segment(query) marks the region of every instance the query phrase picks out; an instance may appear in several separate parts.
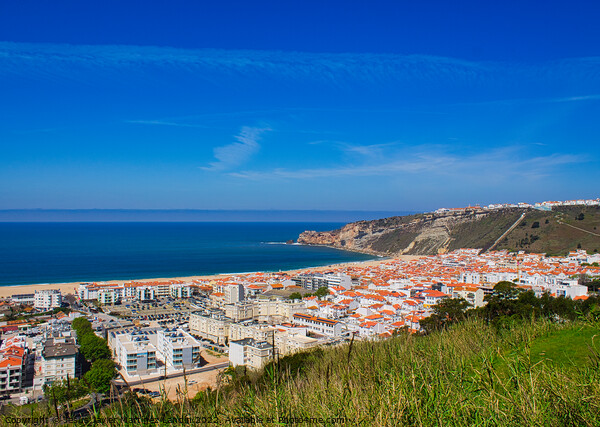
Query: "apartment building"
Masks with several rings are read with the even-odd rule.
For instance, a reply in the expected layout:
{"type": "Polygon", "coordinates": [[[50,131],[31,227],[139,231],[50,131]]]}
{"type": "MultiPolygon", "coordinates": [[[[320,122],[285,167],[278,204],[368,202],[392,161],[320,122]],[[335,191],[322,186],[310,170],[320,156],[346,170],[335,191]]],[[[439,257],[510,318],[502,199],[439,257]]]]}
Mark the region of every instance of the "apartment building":
{"type": "Polygon", "coordinates": [[[223,297],[224,304],[231,304],[239,302],[244,300],[245,294],[244,286],[241,284],[229,284],[223,287],[224,299],[223,297]]]}
{"type": "Polygon", "coordinates": [[[181,299],[186,298],[190,298],[192,294],[192,290],[190,286],[187,284],[171,284],[169,289],[171,297],[181,299]]]}
{"type": "Polygon", "coordinates": [[[332,337],[341,337],[344,331],[344,326],[342,322],[334,320],[303,314],[296,313],[293,316],[294,323],[307,328],[307,330],[315,333],[332,337]]]}
{"type": "Polygon", "coordinates": [[[458,287],[450,288],[451,292],[452,298],[462,298],[466,300],[473,308],[477,308],[484,305],[484,299],[485,293],[483,289],[476,287],[460,286],[456,286],[458,287]]]}
{"type": "Polygon", "coordinates": [[[109,344],[113,350],[113,355],[117,362],[125,371],[129,376],[146,375],[152,374],[158,372],[157,357],[157,348],[156,343],[157,339],[155,330],[150,330],[128,329],[129,330],[111,331],[109,335],[109,344]]]}
{"type": "Polygon", "coordinates": [[[239,322],[256,318],[258,315],[258,307],[255,301],[240,301],[240,302],[225,305],[224,308],[225,316],[229,318],[234,322],[239,322]]]}
{"type": "Polygon", "coordinates": [[[35,294],[16,294],[11,296],[11,299],[13,303],[18,304],[29,305],[33,305],[35,302],[35,294]]]}
{"type": "Polygon", "coordinates": [[[201,345],[193,336],[181,329],[171,329],[169,330],[159,330],[157,333],[157,345],[159,356],[168,367],[172,367],[176,369],[190,369],[200,366],[201,356],[200,358],[201,345]]]}
{"type": "Polygon", "coordinates": [[[76,344],[75,339],[70,337],[54,337],[46,340],[42,343],[43,347],[42,353],[42,372],[44,384],[49,385],[56,381],[65,380],[67,377],[72,378],[78,378],[81,374],[81,367],[78,361],[79,348],[76,344]]]}
{"type": "Polygon", "coordinates": [[[258,342],[263,341],[272,342],[276,329],[273,327],[265,324],[255,323],[235,323],[230,325],[229,336],[230,341],[238,341],[247,338],[251,338],[258,342]]]}
{"type": "Polygon", "coordinates": [[[0,394],[15,392],[21,391],[23,386],[23,378],[26,370],[29,354],[24,336],[18,335],[4,340],[0,348],[0,394]]]}
{"type": "Polygon", "coordinates": [[[226,317],[222,311],[218,310],[208,310],[191,313],[189,320],[189,328],[191,333],[218,344],[224,344],[227,342],[229,335],[229,330],[232,323],[232,320],[226,317]]]}
{"type": "Polygon", "coordinates": [[[341,286],[348,290],[352,288],[352,280],[350,275],[339,273],[333,274],[301,274],[290,279],[297,285],[307,289],[315,291],[322,287],[328,287],[341,286]]]}
{"type": "Polygon", "coordinates": [[[258,311],[258,320],[262,322],[273,323],[291,322],[295,313],[307,313],[306,302],[302,301],[296,301],[284,300],[280,298],[261,298],[257,301],[258,311]]]}
{"type": "Polygon", "coordinates": [[[34,296],[34,308],[42,310],[48,310],[60,307],[62,303],[62,295],[60,290],[54,289],[47,289],[45,290],[36,290],[34,296]]]}
{"type": "Polygon", "coordinates": [[[255,369],[260,369],[268,362],[273,359],[273,346],[266,342],[257,341],[251,338],[246,338],[244,339],[230,342],[229,347],[229,361],[232,366],[244,366],[255,369]]]}

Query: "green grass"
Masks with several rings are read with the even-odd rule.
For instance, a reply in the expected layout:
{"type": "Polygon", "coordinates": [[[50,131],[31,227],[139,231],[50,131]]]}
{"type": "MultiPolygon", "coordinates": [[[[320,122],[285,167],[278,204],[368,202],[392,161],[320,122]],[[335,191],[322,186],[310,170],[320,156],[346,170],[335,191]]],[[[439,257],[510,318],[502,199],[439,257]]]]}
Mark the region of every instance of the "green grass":
{"type": "Polygon", "coordinates": [[[594,362],[594,352],[600,351],[600,328],[589,325],[577,325],[570,328],[554,331],[545,337],[541,337],[533,341],[530,349],[532,360],[535,363],[542,361],[556,366],[565,367],[573,366],[578,367],[588,366],[594,362]]]}
{"type": "Polygon", "coordinates": [[[159,421],[156,425],[168,425],[173,417],[192,417],[191,425],[204,425],[207,419],[219,425],[251,425],[239,422],[239,418],[255,420],[254,425],[289,425],[284,418],[321,418],[319,425],[407,426],[598,426],[600,418],[600,381],[599,358],[588,347],[600,326],[596,323],[554,323],[546,321],[507,323],[500,331],[480,320],[472,319],[441,332],[424,337],[404,335],[381,341],[356,342],[331,348],[323,348],[282,358],[278,364],[269,364],[262,373],[237,369],[221,377],[221,388],[200,393],[193,399],[188,399],[185,386],[174,403],[164,400],[154,404],[141,396],[123,395],[115,404],[102,410],[103,425],[140,425],[134,422],[122,423],[123,418],[137,420],[150,417],[159,421]],[[344,422],[333,421],[342,417],[344,422]]]}
{"type": "MultiPolygon", "coordinates": [[[[218,421],[218,425],[240,425],[236,418],[253,419],[260,425],[286,425],[269,420],[280,420],[284,417],[323,419],[322,425],[394,426],[399,425],[434,426],[561,426],[570,425],[595,426],[600,418],[600,373],[592,357],[585,359],[587,344],[598,326],[587,327],[584,323],[557,324],[545,321],[515,324],[499,331],[479,320],[469,320],[448,330],[425,337],[403,335],[382,341],[353,343],[282,358],[278,364],[268,366],[263,373],[232,371],[222,378],[222,385],[219,389],[199,393],[193,400],[187,399],[184,389],[176,402],[162,401],[153,405],[142,397],[126,396],[109,408],[103,410],[103,416],[124,417],[155,417],[166,425],[171,416],[185,416],[218,421]],[[589,363],[561,363],[561,369],[538,359],[540,351],[551,352],[563,342],[567,342],[574,354],[579,354],[589,363]],[[332,420],[343,416],[345,421],[341,423],[332,420]]],[[[122,425],[119,420],[108,425],[122,425]]]]}

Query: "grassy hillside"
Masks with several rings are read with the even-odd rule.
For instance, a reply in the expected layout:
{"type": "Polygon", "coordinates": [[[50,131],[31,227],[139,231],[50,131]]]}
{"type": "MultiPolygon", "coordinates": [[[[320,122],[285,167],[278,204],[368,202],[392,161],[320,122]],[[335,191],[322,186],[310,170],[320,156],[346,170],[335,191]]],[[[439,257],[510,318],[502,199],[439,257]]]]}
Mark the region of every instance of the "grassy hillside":
{"type": "Polygon", "coordinates": [[[361,221],[349,224],[340,229],[327,232],[305,232],[298,238],[302,243],[326,245],[342,248],[348,248],[392,256],[396,254],[430,255],[462,248],[476,248],[487,250],[518,220],[525,214],[519,225],[497,243],[494,249],[508,249],[513,251],[542,252],[554,255],[563,255],[580,248],[592,253],[600,251],[600,206],[579,207],[558,207],[551,211],[543,211],[531,209],[513,208],[500,209],[492,211],[469,211],[437,214],[432,213],[390,218],[372,221],[361,221]]]}
{"type": "Polygon", "coordinates": [[[263,373],[246,373],[242,370],[229,371],[220,390],[202,392],[192,401],[182,398],[177,403],[163,402],[152,404],[140,397],[126,397],[102,414],[118,418],[109,425],[121,425],[121,417],[150,417],[167,420],[174,416],[191,417],[197,421],[211,420],[220,425],[275,425],[295,424],[287,421],[302,419],[322,420],[321,425],[351,425],[496,426],[500,425],[587,426],[597,425],[600,418],[600,361],[598,356],[600,327],[597,323],[551,323],[547,321],[517,324],[500,332],[478,320],[470,320],[444,331],[423,337],[403,335],[379,342],[356,342],[331,349],[320,349],[280,359],[278,364],[268,366],[263,373]]]}
{"type": "Polygon", "coordinates": [[[522,223],[514,230],[498,245],[497,249],[525,250],[529,252],[544,252],[558,255],[567,253],[578,248],[586,249],[590,253],[600,251],[600,207],[565,207],[557,208],[550,212],[534,211],[528,211],[522,223]],[[588,231],[589,233],[577,229],[573,227],[588,231]],[[537,222],[538,226],[533,225],[537,222]]]}

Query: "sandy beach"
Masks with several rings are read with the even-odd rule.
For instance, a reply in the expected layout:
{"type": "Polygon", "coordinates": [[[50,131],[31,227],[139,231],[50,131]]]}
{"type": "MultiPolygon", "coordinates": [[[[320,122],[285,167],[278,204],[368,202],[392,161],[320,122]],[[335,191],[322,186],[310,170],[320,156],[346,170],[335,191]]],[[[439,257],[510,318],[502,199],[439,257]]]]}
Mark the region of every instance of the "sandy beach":
{"type": "MultiPolygon", "coordinates": [[[[35,290],[54,289],[59,289],[63,294],[76,294],[78,287],[81,282],[72,282],[68,283],[40,284],[5,286],[0,286],[0,298],[5,298],[17,294],[33,294],[35,290]]],[[[223,279],[229,276],[243,276],[255,274],[255,272],[248,272],[250,273],[227,274],[196,276],[161,278],[138,279],[132,280],[121,280],[101,281],[96,283],[117,284],[128,282],[153,282],[176,281],[189,281],[198,280],[207,281],[223,279]]],[[[348,267],[369,267],[376,266],[382,263],[389,262],[392,258],[386,258],[386,259],[367,261],[343,263],[317,267],[310,267],[292,270],[281,271],[277,273],[295,274],[307,271],[319,272],[332,270],[336,270],[348,267]]],[[[393,258],[408,261],[420,258],[422,256],[401,255],[393,258]]]]}

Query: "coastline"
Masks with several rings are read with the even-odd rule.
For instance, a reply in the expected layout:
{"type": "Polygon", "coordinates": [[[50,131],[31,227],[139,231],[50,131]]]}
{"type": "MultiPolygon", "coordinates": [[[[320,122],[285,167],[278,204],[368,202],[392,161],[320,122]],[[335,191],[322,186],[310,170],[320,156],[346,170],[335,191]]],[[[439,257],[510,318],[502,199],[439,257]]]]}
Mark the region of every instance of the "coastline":
{"type": "MultiPolygon", "coordinates": [[[[335,270],[348,267],[363,267],[376,266],[389,261],[398,259],[408,261],[421,258],[423,256],[409,255],[400,255],[388,258],[373,260],[345,262],[314,267],[304,267],[296,269],[267,272],[265,271],[261,273],[275,273],[296,274],[309,271],[316,272],[335,270]]],[[[76,282],[17,285],[12,285],[0,286],[0,298],[6,298],[18,294],[32,294],[37,290],[54,289],[58,289],[64,294],[76,294],[78,285],[87,281],[78,281],[76,282]]],[[[236,276],[249,276],[262,272],[256,271],[257,272],[234,273],[227,273],[207,275],[186,276],[125,280],[115,280],[99,281],[95,283],[118,284],[129,282],[142,282],[189,281],[197,280],[206,281],[213,281],[222,280],[227,277],[236,276]]]]}

